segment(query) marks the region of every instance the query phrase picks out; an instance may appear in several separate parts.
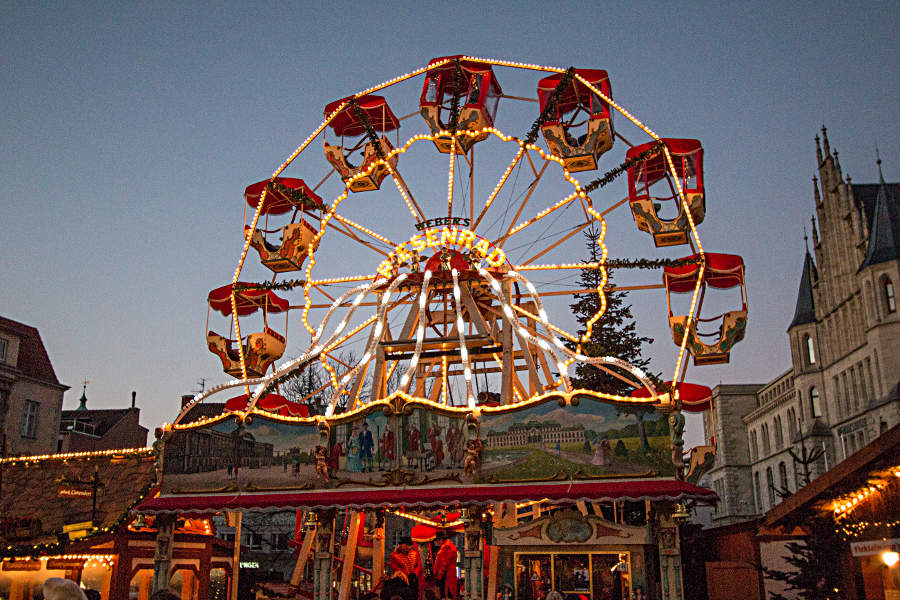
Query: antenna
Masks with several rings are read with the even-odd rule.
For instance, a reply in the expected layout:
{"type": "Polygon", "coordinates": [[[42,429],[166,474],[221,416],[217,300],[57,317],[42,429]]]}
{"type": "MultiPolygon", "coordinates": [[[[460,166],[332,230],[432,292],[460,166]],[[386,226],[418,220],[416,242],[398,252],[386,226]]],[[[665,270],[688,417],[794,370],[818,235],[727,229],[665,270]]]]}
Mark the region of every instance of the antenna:
{"type": "Polygon", "coordinates": [[[199,390],[193,390],[191,391],[195,394],[199,394],[204,392],[205,388],[205,382],[209,379],[205,378],[200,378],[198,382],[197,381],[197,386],[199,386],[199,390]]]}

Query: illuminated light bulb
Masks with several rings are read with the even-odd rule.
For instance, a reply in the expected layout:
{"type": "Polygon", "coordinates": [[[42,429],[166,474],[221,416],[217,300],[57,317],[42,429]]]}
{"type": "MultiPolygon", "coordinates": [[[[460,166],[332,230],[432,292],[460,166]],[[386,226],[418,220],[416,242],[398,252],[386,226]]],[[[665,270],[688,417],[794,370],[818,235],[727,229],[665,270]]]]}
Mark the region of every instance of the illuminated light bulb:
{"type": "Polygon", "coordinates": [[[887,567],[891,568],[895,566],[900,560],[900,554],[895,551],[886,551],[881,554],[881,560],[887,567]]]}
{"type": "Polygon", "coordinates": [[[509,305],[508,305],[504,303],[503,306],[503,312],[505,316],[509,319],[513,319],[513,312],[509,305]]]}

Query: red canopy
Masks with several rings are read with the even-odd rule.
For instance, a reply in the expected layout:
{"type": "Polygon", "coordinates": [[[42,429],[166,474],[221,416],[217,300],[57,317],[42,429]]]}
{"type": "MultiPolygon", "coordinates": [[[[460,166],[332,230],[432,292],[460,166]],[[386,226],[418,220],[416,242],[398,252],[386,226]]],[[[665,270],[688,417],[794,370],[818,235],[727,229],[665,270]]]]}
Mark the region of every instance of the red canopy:
{"type": "MultiPolygon", "coordinates": [[[[309,413],[308,406],[293,402],[278,394],[267,394],[259,399],[256,404],[257,408],[270,412],[276,413],[282,416],[303,417],[307,417],[309,413]]],[[[248,404],[248,395],[244,394],[227,400],[224,410],[234,412],[245,410],[248,404]]]]}
{"type": "MultiPolygon", "coordinates": [[[[492,65],[489,63],[470,60],[460,60],[460,67],[464,75],[471,73],[489,73],[493,75],[492,65]]],[[[462,58],[463,55],[448,56],[435,58],[428,62],[429,67],[446,60],[450,61],[439,67],[429,68],[428,74],[443,73],[452,73],[455,69],[455,63],[453,59],[462,58]]],[[[454,80],[452,76],[450,77],[441,77],[441,93],[452,92],[454,87],[454,80]]],[[[497,95],[502,94],[502,90],[495,77],[491,76],[491,87],[497,95]]],[[[460,83],[462,87],[461,92],[464,96],[468,85],[467,80],[460,83]]]]}
{"type": "Polygon", "coordinates": [[[653,480],[607,480],[517,484],[451,485],[440,487],[367,488],[343,488],[275,493],[232,492],[224,494],[202,495],[164,496],[147,499],[136,508],[138,512],[154,513],[165,512],[203,512],[251,508],[271,510],[305,508],[408,506],[439,507],[463,503],[484,503],[508,501],[550,500],[559,502],[594,501],[684,500],[692,499],[716,502],[715,492],[686,482],[673,479],[653,480]]]}
{"type": "MultiPolygon", "coordinates": [[[[366,95],[356,99],[359,108],[374,129],[380,132],[392,131],[399,127],[399,119],[393,114],[384,97],[374,95],[366,95]]],[[[348,105],[329,123],[337,136],[357,136],[363,134],[366,130],[362,121],[358,119],[354,110],[348,105]]],[[[348,97],[329,103],[324,110],[324,116],[327,117],[343,103],[348,101],[353,97],[348,97]]]]}
{"type": "Polygon", "coordinates": [[[410,535],[413,542],[428,542],[436,538],[437,528],[423,523],[419,523],[412,527],[410,535]]]}
{"type": "MultiPolygon", "coordinates": [[[[696,154],[696,161],[699,165],[702,158],[702,146],[700,140],[692,139],[661,138],[672,156],[677,171],[680,165],[675,157],[696,154]]],[[[669,172],[668,164],[662,151],[658,151],[643,162],[643,167],[646,171],[646,176],[642,176],[642,183],[645,177],[649,186],[661,179],[669,172]]],[[[626,161],[632,160],[655,145],[657,141],[653,141],[629,148],[626,153],[626,161]]],[[[637,165],[633,165],[628,168],[630,186],[633,190],[636,169],[641,168],[637,165]]],[[[679,174],[683,176],[692,176],[696,166],[688,165],[689,172],[679,174]]]]}
{"type": "MultiPolygon", "coordinates": [[[[287,311],[290,305],[288,301],[276,295],[272,290],[252,289],[243,289],[236,292],[235,297],[238,316],[245,316],[263,308],[269,313],[276,313],[287,311]]],[[[231,295],[233,286],[229,284],[213,290],[209,293],[208,300],[210,307],[227,317],[232,314],[231,295]]],[[[238,287],[248,285],[247,283],[238,282],[238,287]]]]}
{"type": "MultiPolygon", "coordinates": [[[[561,92],[557,104],[557,109],[560,114],[574,110],[579,102],[585,104],[589,102],[591,91],[579,80],[573,79],[569,87],[561,92]]],[[[611,97],[611,89],[608,75],[605,70],[589,69],[576,69],[575,72],[601,91],[606,97],[611,97]]],[[[538,93],[541,111],[543,111],[549,98],[562,78],[564,74],[554,74],[540,80],[538,84],[538,93]]]]}
{"type": "MultiPolygon", "coordinates": [[[[679,397],[682,403],[682,410],[689,412],[702,412],[710,408],[712,390],[709,387],[697,384],[682,382],[676,386],[679,392],[679,397]]],[[[650,392],[645,388],[639,388],[631,393],[631,396],[637,398],[646,398],[650,397],[650,392]]],[[[673,382],[667,380],[666,385],[671,386],[673,382]]]]}
{"type": "MultiPolygon", "coordinates": [[[[744,264],[741,256],[729,254],[705,253],[706,269],[704,273],[704,283],[711,287],[722,289],[743,285],[744,281],[744,264]]],[[[693,291],[696,285],[700,265],[691,263],[680,266],[665,267],[663,279],[668,292],[685,293],[693,291]]],[[[699,259],[699,253],[688,257],[690,259],[699,259]]]]}
{"type": "MultiPolygon", "coordinates": [[[[313,203],[315,208],[323,209],[325,205],[321,198],[312,191],[302,179],[296,178],[290,178],[276,177],[273,181],[290,190],[298,190],[297,194],[290,194],[276,188],[269,189],[266,195],[265,204],[260,214],[267,215],[277,215],[286,213],[297,208],[314,208],[298,198],[301,190],[313,203]]],[[[244,196],[248,205],[256,209],[263,191],[265,190],[270,180],[267,179],[250,185],[245,189],[244,196]]]]}

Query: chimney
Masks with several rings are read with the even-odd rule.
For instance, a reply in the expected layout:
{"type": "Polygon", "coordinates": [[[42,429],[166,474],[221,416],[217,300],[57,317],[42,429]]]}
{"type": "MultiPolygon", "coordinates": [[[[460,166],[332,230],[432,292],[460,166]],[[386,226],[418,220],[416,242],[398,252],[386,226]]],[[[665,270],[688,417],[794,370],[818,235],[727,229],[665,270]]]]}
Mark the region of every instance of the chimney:
{"type": "Polygon", "coordinates": [[[134,409],[136,408],[136,391],[132,391],[131,395],[132,397],[131,408],[134,409]]]}
{"type": "Polygon", "coordinates": [[[192,395],[182,395],[181,400],[181,404],[182,408],[183,408],[193,400],[194,396],[192,395]]]}

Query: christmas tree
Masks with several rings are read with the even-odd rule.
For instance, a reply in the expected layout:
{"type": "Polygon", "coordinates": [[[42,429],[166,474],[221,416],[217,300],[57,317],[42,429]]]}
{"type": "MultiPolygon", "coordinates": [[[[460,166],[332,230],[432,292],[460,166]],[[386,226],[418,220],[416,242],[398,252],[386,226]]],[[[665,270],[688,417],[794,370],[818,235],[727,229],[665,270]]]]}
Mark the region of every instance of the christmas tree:
{"type": "MultiPolygon", "coordinates": [[[[593,323],[590,335],[581,345],[581,353],[588,357],[615,356],[647,372],[650,361],[641,354],[644,343],[652,343],[654,339],[638,335],[630,304],[626,304],[627,292],[606,292],[606,309],[600,319],[593,323]]],[[[577,332],[582,337],[586,332],[588,323],[601,308],[601,300],[596,290],[603,278],[599,268],[585,267],[580,274],[578,284],[585,289],[585,293],[575,295],[576,303],[569,305],[580,326],[577,332]]],[[[628,395],[635,388],[631,384],[607,371],[592,365],[578,363],[571,381],[574,388],[580,388],[620,395],[628,395]]],[[[584,233],[588,252],[587,263],[596,263],[602,258],[598,241],[600,232],[592,226],[584,233]]],[[[642,448],[645,452],[650,449],[643,423],[647,408],[641,405],[634,405],[621,410],[636,417],[642,448]]],[[[568,341],[567,346],[574,349],[576,345],[568,341]]]]}

